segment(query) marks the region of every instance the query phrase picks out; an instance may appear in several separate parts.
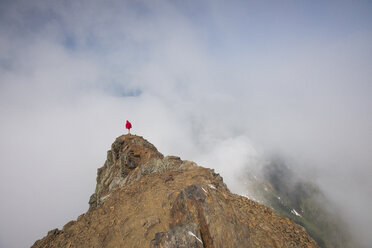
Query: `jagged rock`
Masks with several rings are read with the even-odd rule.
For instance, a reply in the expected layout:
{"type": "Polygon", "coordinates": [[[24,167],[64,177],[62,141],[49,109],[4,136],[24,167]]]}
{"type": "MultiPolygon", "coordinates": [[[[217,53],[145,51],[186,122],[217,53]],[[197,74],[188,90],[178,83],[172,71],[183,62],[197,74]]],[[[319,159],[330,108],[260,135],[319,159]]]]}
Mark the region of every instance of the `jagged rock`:
{"type": "Polygon", "coordinates": [[[34,243],[33,248],[62,247],[131,247],[199,247],[211,248],[227,247],[318,247],[302,227],[298,226],[288,219],[278,216],[265,206],[238,195],[232,194],[223,182],[222,178],[212,170],[198,166],[194,162],[185,161],[173,156],[164,157],[154,146],[141,137],[130,135],[126,135],[117,138],[108,154],[107,159],[103,167],[98,170],[96,191],[90,199],[90,209],[76,220],[67,223],[62,230],[54,229],[44,238],[34,243]]]}
{"type": "Polygon", "coordinates": [[[227,206],[224,208],[222,199],[224,198],[223,193],[219,196],[219,192],[214,192],[217,191],[207,185],[194,184],[183,189],[179,194],[171,209],[171,213],[172,220],[170,224],[170,227],[186,224],[191,221],[197,223],[200,227],[201,236],[204,243],[204,247],[208,248],[217,247],[222,247],[226,246],[226,240],[229,240],[228,247],[249,247],[250,243],[249,227],[244,221],[244,216],[240,216],[227,206]]]}
{"type": "Polygon", "coordinates": [[[90,198],[89,203],[91,209],[97,207],[104,201],[104,197],[120,183],[122,183],[127,176],[140,165],[146,164],[146,162],[156,159],[161,159],[164,157],[153,145],[143,138],[133,135],[122,135],[115,140],[107,154],[107,159],[103,167],[99,168],[97,172],[97,183],[95,193],[90,198]]]}

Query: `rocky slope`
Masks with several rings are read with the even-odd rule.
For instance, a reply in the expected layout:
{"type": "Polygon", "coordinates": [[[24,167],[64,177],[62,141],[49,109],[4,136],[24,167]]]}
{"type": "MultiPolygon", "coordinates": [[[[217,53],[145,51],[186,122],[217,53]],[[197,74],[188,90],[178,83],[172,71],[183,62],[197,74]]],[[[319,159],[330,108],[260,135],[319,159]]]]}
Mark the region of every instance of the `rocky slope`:
{"type": "Polygon", "coordinates": [[[185,161],[173,156],[164,157],[153,145],[141,137],[132,135],[124,135],[117,138],[107,155],[107,159],[103,167],[98,170],[96,191],[90,198],[90,207],[87,213],[83,214],[75,221],[68,222],[61,230],[56,229],[49,231],[47,236],[40,240],[36,241],[32,247],[62,247],[66,248],[75,247],[153,247],[206,247],[319,247],[302,227],[297,225],[293,221],[277,215],[265,206],[238,195],[232,194],[223,182],[222,178],[212,170],[198,166],[193,162],[185,161]]]}

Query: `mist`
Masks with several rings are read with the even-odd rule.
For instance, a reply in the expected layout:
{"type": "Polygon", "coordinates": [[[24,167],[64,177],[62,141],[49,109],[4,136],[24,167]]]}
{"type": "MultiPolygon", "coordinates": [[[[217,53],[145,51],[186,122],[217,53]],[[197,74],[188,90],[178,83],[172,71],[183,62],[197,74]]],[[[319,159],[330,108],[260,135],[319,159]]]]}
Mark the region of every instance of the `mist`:
{"type": "Polygon", "coordinates": [[[30,246],[52,229],[61,227],[87,210],[89,197],[95,190],[96,170],[104,164],[107,151],[116,137],[124,133],[124,124],[127,119],[133,123],[133,133],[144,137],[152,143],[165,155],[177,155],[184,159],[215,169],[234,192],[241,193],[242,188],[237,178],[246,167],[259,168],[267,155],[275,153],[291,158],[300,171],[308,171],[331,200],[337,204],[349,225],[356,231],[353,235],[366,246],[372,242],[369,232],[372,216],[369,211],[372,201],[372,155],[370,151],[372,144],[372,52],[372,7],[370,2],[322,1],[303,2],[217,1],[4,1],[0,2],[0,165],[0,192],[3,197],[0,214],[0,246],[9,248],[30,246]]]}

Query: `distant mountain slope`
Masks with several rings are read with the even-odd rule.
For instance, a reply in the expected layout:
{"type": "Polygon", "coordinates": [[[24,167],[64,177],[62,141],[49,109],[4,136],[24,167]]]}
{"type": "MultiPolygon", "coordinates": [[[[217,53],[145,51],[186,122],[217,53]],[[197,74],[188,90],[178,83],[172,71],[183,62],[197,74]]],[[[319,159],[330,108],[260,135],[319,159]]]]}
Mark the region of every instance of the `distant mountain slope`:
{"type": "Polygon", "coordinates": [[[244,180],[248,197],[256,200],[268,206],[280,215],[289,218],[298,224],[304,227],[307,231],[322,248],[330,248],[334,247],[345,248],[349,248],[358,247],[355,240],[353,240],[342,218],[335,210],[335,206],[329,201],[318,187],[308,179],[303,179],[293,170],[287,165],[283,159],[277,157],[265,165],[261,173],[247,172],[244,180]]]}

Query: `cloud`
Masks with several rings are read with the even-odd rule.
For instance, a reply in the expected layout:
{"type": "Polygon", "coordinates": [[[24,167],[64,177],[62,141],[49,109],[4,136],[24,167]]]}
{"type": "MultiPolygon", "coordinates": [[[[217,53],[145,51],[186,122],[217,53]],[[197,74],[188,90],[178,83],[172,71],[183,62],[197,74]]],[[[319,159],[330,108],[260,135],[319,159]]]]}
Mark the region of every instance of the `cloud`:
{"type": "MultiPolygon", "coordinates": [[[[200,164],[216,168],[235,192],[239,192],[239,182],[234,178],[244,166],[259,166],[261,158],[270,153],[281,153],[292,158],[304,167],[318,172],[318,181],[334,201],[338,203],[347,219],[366,228],[372,220],[372,216],[365,214],[371,202],[370,166],[372,159],[369,150],[372,140],[370,111],[371,101],[371,21],[368,3],[349,6],[345,3],[283,4],[279,5],[235,1],[228,4],[217,1],[192,2],[144,1],[47,1],[16,1],[0,3],[0,60],[1,172],[0,191],[8,203],[2,205],[1,218],[6,225],[0,225],[0,240],[6,247],[20,247],[29,245],[48,231],[75,218],[87,209],[89,196],[94,191],[96,170],[105,161],[105,152],[116,137],[123,132],[123,123],[127,119],[132,121],[136,133],[145,137],[165,154],[180,155],[183,159],[194,160],[200,164]],[[22,239],[17,238],[22,227],[22,239]],[[314,17],[314,8],[318,16],[314,17]]],[[[366,232],[359,231],[360,238],[367,244],[371,242],[366,232]]]]}

